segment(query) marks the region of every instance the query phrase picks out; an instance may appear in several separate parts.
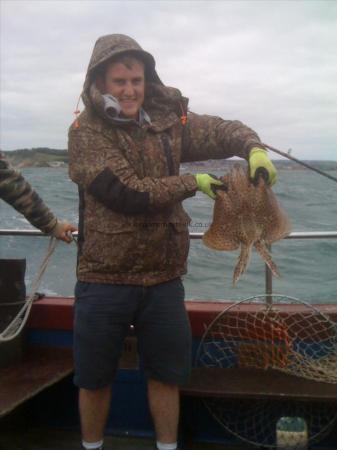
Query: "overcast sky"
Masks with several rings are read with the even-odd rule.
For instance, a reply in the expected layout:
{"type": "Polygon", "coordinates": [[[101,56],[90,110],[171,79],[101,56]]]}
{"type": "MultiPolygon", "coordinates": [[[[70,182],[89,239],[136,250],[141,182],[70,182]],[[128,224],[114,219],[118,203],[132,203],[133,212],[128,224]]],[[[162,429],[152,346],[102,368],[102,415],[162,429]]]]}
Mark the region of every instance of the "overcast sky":
{"type": "Polygon", "coordinates": [[[263,141],[283,150],[293,149],[292,155],[305,159],[324,159],[337,160],[337,0],[269,1],[164,1],[29,1],[1,0],[1,135],[0,148],[4,150],[36,147],[67,148],[67,128],[73,120],[73,112],[84,81],[85,73],[95,41],[99,36],[114,33],[128,34],[139,42],[142,47],[154,55],[159,75],[165,84],[179,88],[190,100],[190,109],[195,112],[217,115],[227,119],[239,119],[257,132],[263,141]]]}

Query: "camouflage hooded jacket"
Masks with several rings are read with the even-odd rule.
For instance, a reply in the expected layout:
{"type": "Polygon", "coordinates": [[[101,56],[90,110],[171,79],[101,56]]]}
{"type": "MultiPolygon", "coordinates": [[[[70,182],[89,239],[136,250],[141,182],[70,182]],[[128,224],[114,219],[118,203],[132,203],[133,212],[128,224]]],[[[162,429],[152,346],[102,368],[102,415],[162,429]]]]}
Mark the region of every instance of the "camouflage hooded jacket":
{"type": "Polygon", "coordinates": [[[21,174],[14,169],[5,158],[3,154],[0,151],[0,198],[5,201],[26,217],[27,220],[35,227],[46,233],[50,233],[56,225],[57,220],[53,213],[49,210],[42,200],[32,188],[28,182],[23,178],[21,174]]]}
{"type": "Polygon", "coordinates": [[[70,127],[69,136],[69,175],[79,188],[79,253],[77,273],[79,281],[91,282],[145,285],[152,285],[173,279],[185,273],[189,246],[188,227],[190,219],[181,204],[184,199],[195,195],[197,188],[195,177],[189,174],[178,175],[181,162],[215,159],[237,156],[247,158],[251,148],[260,142],[256,133],[238,121],[227,121],[217,117],[189,113],[187,122],[184,126],[180,117],[187,109],[187,101],[177,89],[164,86],[157,74],[153,57],[142,49],[133,39],[123,35],[110,35],[99,38],[95,45],[86,76],[82,97],[86,108],[80,116],[77,124],[70,127]],[[112,57],[127,51],[133,51],[144,62],[146,86],[144,108],[152,123],[119,125],[113,124],[106,119],[103,112],[103,99],[94,82],[97,68],[112,57]]]}

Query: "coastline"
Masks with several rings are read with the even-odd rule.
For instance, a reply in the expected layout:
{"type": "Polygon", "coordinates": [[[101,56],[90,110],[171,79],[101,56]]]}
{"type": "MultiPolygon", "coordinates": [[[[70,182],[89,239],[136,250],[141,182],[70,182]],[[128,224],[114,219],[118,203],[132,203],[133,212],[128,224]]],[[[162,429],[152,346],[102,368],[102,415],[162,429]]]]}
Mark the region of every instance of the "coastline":
{"type": "MultiPolygon", "coordinates": [[[[13,166],[18,169],[32,168],[36,167],[43,168],[68,168],[68,154],[67,150],[63,150],[46,148],[34,148],[32,149],[21,149],[10,151],[2,151],[13,166]]],[[[217,170],[230,169],[233,165],[246,162],[240,159],[225,159],[183,163],[181,165],[182,170],[188,170],[190,171],[203,169],[203,170],[217,170]]],[[[278,170],[308,170],[295,162],[285,159],[271,159],[278,170]]],[[[321,160],[303,160],[318,169],[326,171],[337,171],[337,161],[321,160]]]]}

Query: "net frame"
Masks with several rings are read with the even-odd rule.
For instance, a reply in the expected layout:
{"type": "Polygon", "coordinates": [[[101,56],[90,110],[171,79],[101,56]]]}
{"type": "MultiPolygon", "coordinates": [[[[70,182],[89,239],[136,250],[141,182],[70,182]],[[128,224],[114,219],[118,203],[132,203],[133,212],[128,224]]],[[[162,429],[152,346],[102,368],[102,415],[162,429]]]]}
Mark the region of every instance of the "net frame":
{"type": "MultiPolygon", "coordinates": [[[[206,328],[196,353],[195,366],[221,368],[245,367],[266,370],[271,369],[314,380],[332,383],[337,383],[337,324],[314,306],[297,298],[278,294],[264,294],[247,298],[228,305],[212,321],[206,328]]],[[[306,421],[308,433],[308,442],[318,441],[329,432],[337,421],[336,406],[320,402],[301,402],[287,401],[279,402],[275,412],[275,403],[271,400],[237,400],[231,401],[215,398],[207,398],[202,400],[212,417],[229,432],[245,442],[263,447],[276,448],[276,424],[281,414],[293,417],[301,417],[306,421]]]]}
{"type": "Polygon", "coordinates": [[[337,383],[337,324],[311,304],[293,297],[275,294],[271,295],[265,294],[247,298],[231,304],[215,317],[205,330],[199,345],[196,356],[195,366],[230,368],[230,367],[246,367],[262,369],[275,369],[283,372],[313,380],[331,383],[337,383]],[[251,311],[240,310],[240,306],[248,303],[252,305],[251,311]],[[287,312],[282,305],[289,307],[295,306],[287,312]],[[235,316],[236,309],[240,314],[235,316]],[[270,300],[276,298],[277,302],[270,300]]]}

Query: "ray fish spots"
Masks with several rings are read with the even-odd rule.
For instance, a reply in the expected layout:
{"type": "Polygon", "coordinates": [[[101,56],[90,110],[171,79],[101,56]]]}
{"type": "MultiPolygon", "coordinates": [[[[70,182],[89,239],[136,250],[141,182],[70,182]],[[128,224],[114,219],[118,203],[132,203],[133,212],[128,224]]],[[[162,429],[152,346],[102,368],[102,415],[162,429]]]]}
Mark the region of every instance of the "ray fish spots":
{"type": "Polygon", "coordinates": [[[277,200],[272,190],[261,177],[256,185],[251,182],[246,171],[242,166],[236,165],[229,174],[224,176],[223,180],[228,186],[227,192],[218,190],[214,206],[212,224],[203,237],[203,243],[211,249],[229,251],[240,249],[240,254],[233,275],[233,284],[235,285],[247,266],[250,258],[252,247],[255,247],[274,275],[280,276],[268,250],[267,245],[283,238],[290,232],[291,227],[289,219],[277,200]]]}

